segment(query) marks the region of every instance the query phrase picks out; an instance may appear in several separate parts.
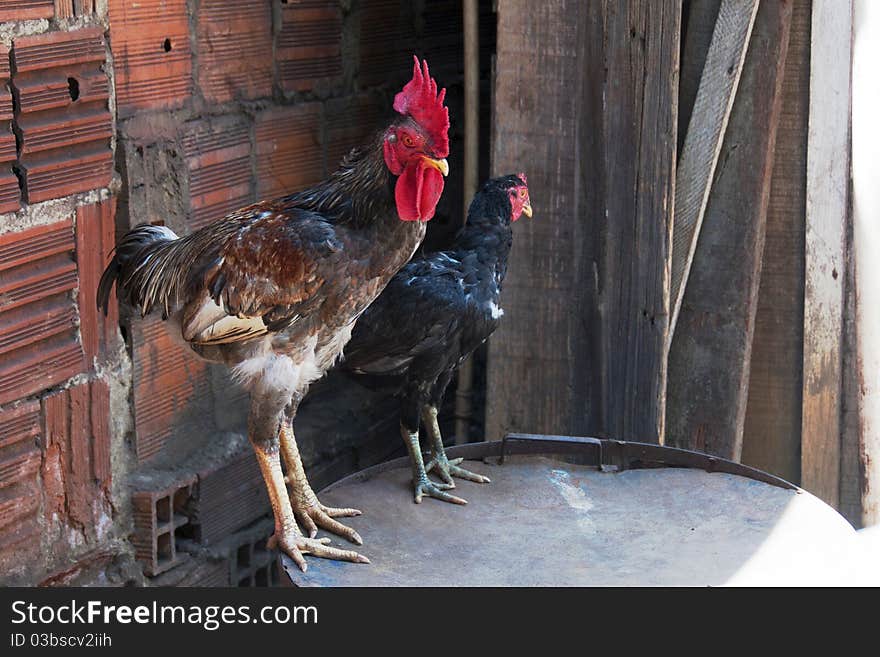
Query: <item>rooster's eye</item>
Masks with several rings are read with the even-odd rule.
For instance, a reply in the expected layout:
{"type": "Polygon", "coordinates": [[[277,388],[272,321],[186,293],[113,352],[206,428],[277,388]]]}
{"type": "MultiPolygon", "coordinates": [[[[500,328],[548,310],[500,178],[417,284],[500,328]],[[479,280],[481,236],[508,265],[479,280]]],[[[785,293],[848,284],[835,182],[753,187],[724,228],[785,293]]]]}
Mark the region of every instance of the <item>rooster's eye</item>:
{"type": "Polygon", "coordinates": [[[415,146],[415,142],[414,141],[409,135],[404,135],[403,138],[403,142],[406,147],[411,148],[415,146]]]}

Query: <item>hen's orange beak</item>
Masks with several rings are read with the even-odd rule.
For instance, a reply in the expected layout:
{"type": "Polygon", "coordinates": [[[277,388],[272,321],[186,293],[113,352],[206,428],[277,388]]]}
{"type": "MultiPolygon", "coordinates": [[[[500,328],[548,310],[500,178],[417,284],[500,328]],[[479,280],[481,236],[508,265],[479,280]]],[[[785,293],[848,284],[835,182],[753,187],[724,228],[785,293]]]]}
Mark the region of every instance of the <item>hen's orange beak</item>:
{"type": "Polygon", "coordinates": [[[430,166],[437,169],[444,177],[448,176],[449,171],[449,167],[446,159],[436,159],[426,156],[422,156],[426,163],[430,166]]]}

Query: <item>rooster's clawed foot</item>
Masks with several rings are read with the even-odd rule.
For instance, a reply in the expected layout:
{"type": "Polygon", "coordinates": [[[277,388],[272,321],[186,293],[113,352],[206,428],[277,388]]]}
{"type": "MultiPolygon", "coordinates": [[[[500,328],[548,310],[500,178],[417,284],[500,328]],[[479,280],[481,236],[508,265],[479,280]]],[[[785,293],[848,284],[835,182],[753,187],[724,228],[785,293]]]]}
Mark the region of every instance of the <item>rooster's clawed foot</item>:
{"type": "Polygon", "coordinates": [[[317,557],[359,563],[370,563],[368,558],[352,550],[345,550],[329,546],[330,538],[307,538],[294,529],[282,530],[277,530],[268,541],[268,547],[272,549],[277,548],[288,554],[302,571],[306,572],[308,567],[304,557],[307,553],[317,557]]]}
{"type": "Polygon", "coordinates": [[[362,514],[360,510],[352,508],[337,508],[325,506],[316,500],[312,502],[303,502],[298,504],[292,500],[294,516],[307,535],[311,538],[315,538],[319,528],[338,535],[357,545],[362,545],[363,541],[358,532],[336,520],[336,518],[358,516],[362,514]]]}

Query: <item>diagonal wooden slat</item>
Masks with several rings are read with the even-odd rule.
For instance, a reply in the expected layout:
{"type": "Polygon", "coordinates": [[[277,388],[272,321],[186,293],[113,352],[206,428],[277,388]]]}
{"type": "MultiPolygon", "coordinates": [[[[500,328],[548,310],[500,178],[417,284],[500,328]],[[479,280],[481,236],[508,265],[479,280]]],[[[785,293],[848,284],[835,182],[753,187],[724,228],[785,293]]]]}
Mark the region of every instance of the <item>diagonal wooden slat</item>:
{"type": "Polygon", "coordinates": [[[671,315],[667,344],[671,343],[700,230],[720,151],[758,7],[758,0],[724,0],[721,5],[707,56],[676,175],[670,303],[671,315]]]}
{"type": "MultiPolygon", "coordinates": [[[[686,27],[683,28],[683,40],[679,79],[678,150],[682,150],[693,110],[695,101],[721,4],[722,0],[701,0],[687,3],[686,27]]],[[[683,13],[682,21],[684,24],[685,18],[683,13]]]]}
{"type": "Polygon", "coordinates": [[[667,401],[667,444],[714,454],[737,461],[742,453],[744,419],[748,393],[750,356],[753,338],[776,135],[782,97],[782,83],[791,19],[791,4],[771,1],[760,4],[738,91],[730,115],[715,176],[680,313],[678,327],[669,351],[667,401]]]}

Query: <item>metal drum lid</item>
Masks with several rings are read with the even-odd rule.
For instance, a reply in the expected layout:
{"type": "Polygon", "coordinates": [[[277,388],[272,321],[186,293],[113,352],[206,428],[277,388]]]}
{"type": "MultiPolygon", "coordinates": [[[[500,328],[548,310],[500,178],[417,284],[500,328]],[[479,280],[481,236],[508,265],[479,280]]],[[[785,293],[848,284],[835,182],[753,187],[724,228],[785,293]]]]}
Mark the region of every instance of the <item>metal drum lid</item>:
{"type": "MultiPolygon", "coordinates": [[[[463,507],[427,498],[419,505],[413,504],[409,468],[404,460],[337,482],[319,496],[329,506],[358,506],[364,514],[347,520],[365,539],[360,551],[371,559],[372,564],[351,564],[307,557],[310,569],[302,574],[285,555],[281,562],[291,582],[299,586],[516,586],[795,585],[858,584],[859,571],[852,559],[853,528],[838,513],[812,495],[794,487],[782,487],[742,475],[691,468],[659,467],[604,472],[592,465],[578,465],[568,456],[519,454],[498,465],[497,458],[475,463],[469,468],[490,476],[490,485],[458,480],[455,492],[470,502],[463,507]]],[[[346,544],[335,536],[334,545],[346,544]]]]}

